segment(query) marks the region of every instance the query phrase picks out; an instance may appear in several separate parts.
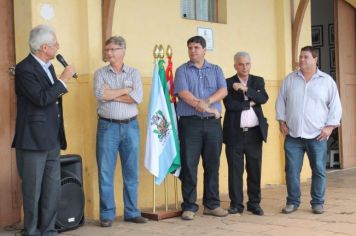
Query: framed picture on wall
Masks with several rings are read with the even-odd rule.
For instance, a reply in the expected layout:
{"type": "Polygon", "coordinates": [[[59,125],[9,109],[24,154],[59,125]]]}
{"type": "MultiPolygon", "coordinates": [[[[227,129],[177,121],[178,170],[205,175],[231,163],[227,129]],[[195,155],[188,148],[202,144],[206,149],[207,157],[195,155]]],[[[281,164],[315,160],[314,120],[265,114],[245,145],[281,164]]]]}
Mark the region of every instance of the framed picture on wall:
{"type": "Polygon", "coordinates": [[[316,26],[312,26],[312,45],[315,47],[322,47],[323,45],[323,25],[314,25],[316,26]]]}
{"type": "Polygon", "coordinates": [[[334,24],[329,24],[328,27],[328,42],[330,46],[333,46],[335,43],[334,28],[334,24]]]}
{"type": "Polygon", "coordinates": [[[209,51],[213,51],[214,46],[213,43],[213,30],[211,28],[197,27],[197,31],[198,35],[203,37],[206,41],[206,49],[209,51]]]}
{"type": "Polygon", "coordinates": [[[317,65],[320,70],[321,70],[321,48],[316,48],[318,52],[318,60],[317,65]]]}
{"type": "Polygon", "coordinates": [[[334,70],[330,70],[330,75],[335,81],[336,79],[336,71],[334,70]]]}
{"type": "Polygon", "coordinates": [[[330,65],[330,69],[335,69],[336,65],[335,63],[336,59],[335,56],[335,49],[334,47],[330,47],[329,50],[329,57],[330,65]]]}

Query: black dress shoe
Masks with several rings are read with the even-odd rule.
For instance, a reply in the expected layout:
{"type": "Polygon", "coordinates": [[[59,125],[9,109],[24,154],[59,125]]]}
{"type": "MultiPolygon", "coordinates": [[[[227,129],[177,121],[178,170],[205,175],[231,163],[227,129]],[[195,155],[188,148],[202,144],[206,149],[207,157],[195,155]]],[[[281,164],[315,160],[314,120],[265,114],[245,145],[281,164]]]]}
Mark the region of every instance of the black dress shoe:
{"type": "Polygon", "coordinates": [[[242,211],[244,210],[240,209],[234,207],[230,207],[228,210],[229,214],[239,214],[237,213],[241,214],[244,212],[242,211]]]}
{"type": "Polygon", "coordinates": [[[137,217],[126,219],[124,220],[128,222],[139,223],[147,223],[148,220],[145,218],[141,216],[137,216],[137,217]]]}
{"type": "Polygon", "coordinates": [[[100,222],[100,226],[103,227],[111,227],[112,225],[112,220],[101,220],[100,222]]]}
{"type": "Polygon", "coordinates": [[[255,215],[259,215],[260,216],[264,215],[264,213],[263,209],[259,206],[253,208],[251,207],[247,207],[247,210],[251,212],[255,215]]]}

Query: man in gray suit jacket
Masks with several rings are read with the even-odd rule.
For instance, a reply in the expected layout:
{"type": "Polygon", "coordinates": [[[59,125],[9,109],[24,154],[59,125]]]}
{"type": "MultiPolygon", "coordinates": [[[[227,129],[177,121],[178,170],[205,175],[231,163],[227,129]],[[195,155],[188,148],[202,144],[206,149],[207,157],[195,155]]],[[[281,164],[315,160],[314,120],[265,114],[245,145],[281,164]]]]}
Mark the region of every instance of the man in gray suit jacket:
{"type": "Polygon", "coordinates": [[[48,236],[57,235],[55,228],[56,213],[60,195],[60,149],[66,149],[66,142],[63,123],[62,100],[61,96],[68,91],[65,84],[75,72],[74,67],[70,66],[66,67],[58,80],[53,67],[50,61],[54,58],[59,47],[54,30],[50,27],[45,25],[39,25],[31,30],[29,40],[29,44],[31,52],[24,60],[17,64],[15,72],[15,90],[17,98],[17,112],[15,136],[13,142],[12,147],[16,148],[16,159],[19,174],[22,180],[22,187],[24,218],[24,228],[22,235],[30,236],[35,235],[44,235],[48,236]]]}

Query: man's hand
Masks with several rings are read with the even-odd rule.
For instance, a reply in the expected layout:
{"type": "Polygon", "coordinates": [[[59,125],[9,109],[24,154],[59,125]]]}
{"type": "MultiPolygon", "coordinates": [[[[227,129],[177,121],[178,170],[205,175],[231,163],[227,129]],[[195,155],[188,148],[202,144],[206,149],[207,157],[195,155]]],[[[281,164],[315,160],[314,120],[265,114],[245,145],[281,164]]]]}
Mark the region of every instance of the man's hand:
{"type": "Polygon", "coordinates": [[[233,83],[233,88],[235,91],[242,90],[244,92],[246,92],[248,89],[248,87],[241,83],[233,83]]]}
{"type": "Polygon", "coordinates": [[[67,66],[66,66],[64,70],[60,76],[59,79],[63,81],[65,83],[67,83],[72,76],[76,73],[76,71],[74,67],[75,66],[69,65],[67,66]]]}
{"type": "Polygon", "coordinates": [[[279,121],[280,130],[283,135],[287,135],[289,133],[289,129],[285,121],[279,121]]]}
{"type": "Polygon", "coordinates": [[[131,87],[127,87],[125,88],[124,88],[126,92],[126,95],[130,93],[133,89],[131,87]]]}
{"type": "Polygon", "coordinates": [[[253,101],[250,101],[250,107],[255,106],[257,104],[253,101]]]}
{"type": "Polygon", "coordinates": [[[102,87],[102,90],[111,89],[111,88],[108,84],[104,83],[102,87]]]}
{"type": "Polygon", "coordinates": [[[216,119],[222,118],[221,117],[221,116],[220,112],[216,109],[210,109],[210,113],[213,113],[215,118],[216,119]]]}
{"type": "Polygon", "coordinates": [[[316,138],[319,141],[327,140],[331,134],[334,128],[334,126],[325,126],[321,131],[320,135],[316,138]]]}
{"type": "MultiPolygon", "coordinates": [[[[112,101],[110,100],[118,101],[122,101],[119,99],[115,99],[126,95],[129,96],[129,94],[132,90],[132,88],[113,89],[108,85],[109,84],[104,83],[101,88],[102,90],[102,95],[103,93],[102,100],[105,101],[112,101]]],[[[126,102],[126,100],[125,100],[122,102],[126,102]]]]}
{"type": "Polygon", "coordinates": [[[198,112],[205,112],[209,106],[208,102],[203,100],[199,100],[195,108],[198,112]]]}

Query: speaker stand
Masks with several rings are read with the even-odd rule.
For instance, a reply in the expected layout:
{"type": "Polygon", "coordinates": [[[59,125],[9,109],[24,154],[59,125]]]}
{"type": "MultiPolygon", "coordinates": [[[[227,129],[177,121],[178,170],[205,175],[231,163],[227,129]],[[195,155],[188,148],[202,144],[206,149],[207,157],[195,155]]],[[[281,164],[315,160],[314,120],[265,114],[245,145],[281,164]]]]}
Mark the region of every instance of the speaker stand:
{"type": "Polygon", "coordinates": [[[145,211],[141,213],[142,216],[151,220],[159,221],[160,220],[181,216],[182,212],[181,210],[170,210],[166,211],[159,211],[153,212],[145,211]]]}

